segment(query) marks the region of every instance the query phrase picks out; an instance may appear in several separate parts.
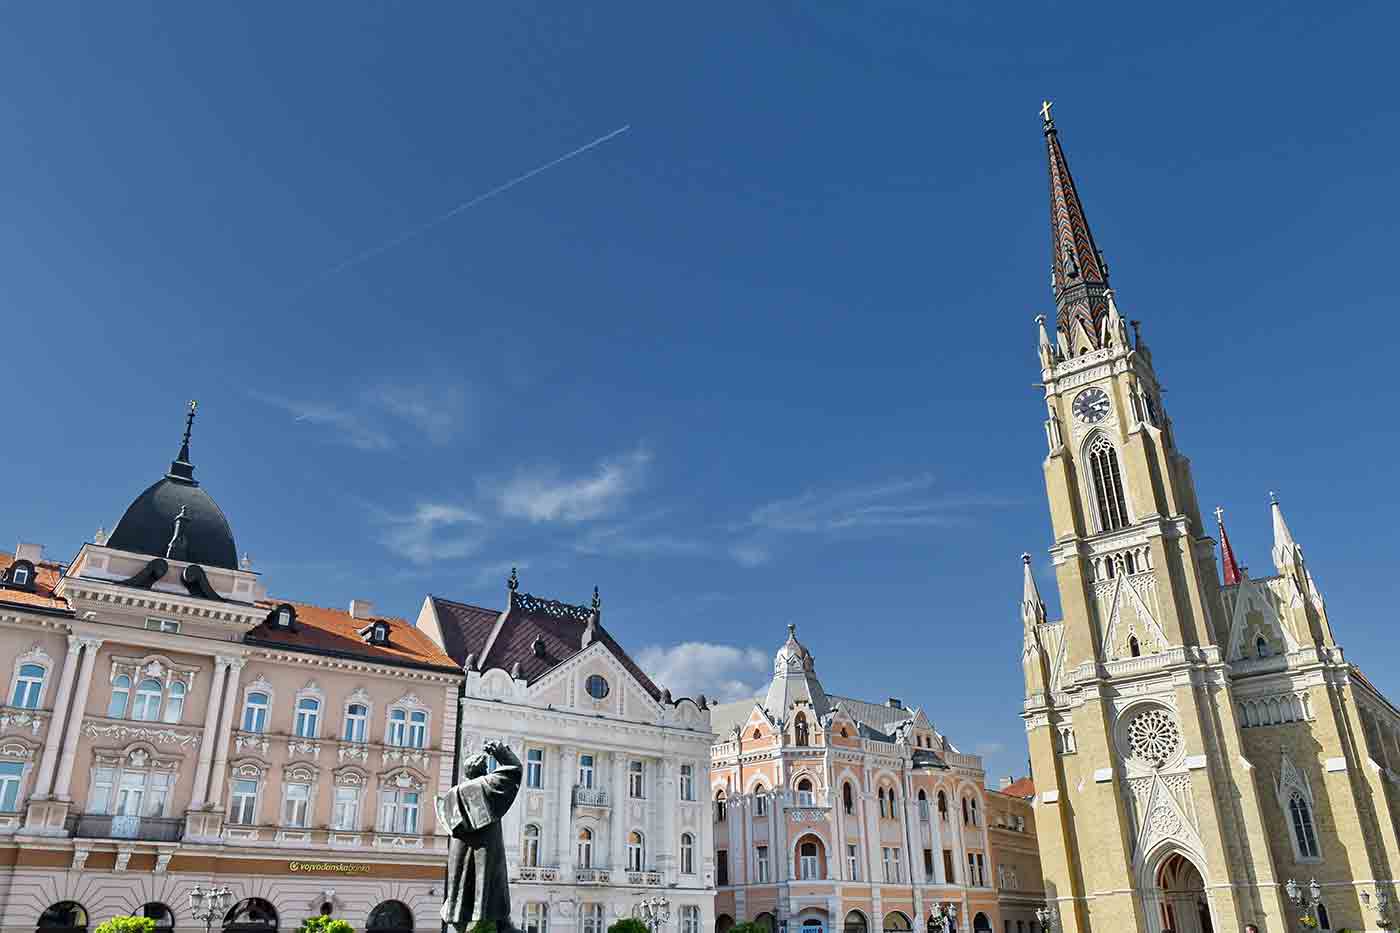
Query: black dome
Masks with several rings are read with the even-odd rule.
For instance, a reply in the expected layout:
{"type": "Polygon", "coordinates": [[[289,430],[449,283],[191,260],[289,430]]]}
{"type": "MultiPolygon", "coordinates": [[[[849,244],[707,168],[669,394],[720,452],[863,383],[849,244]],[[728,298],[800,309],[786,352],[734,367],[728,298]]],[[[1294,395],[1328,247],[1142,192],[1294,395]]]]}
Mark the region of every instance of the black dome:
{"type": "Polygon", "coordinates": [[[191,401],[181,449],[166,476],[145,490],[128,508],[106,541],[112,548],[208,566],[238,569],[237,550],[229,523],[217,505],[192,477],[194,469],[190,459],[189,444],[196,403],[191,401]]]}
{"type": "Polygon", "coordinates": [[[113,548],[230,569],[237,569],[237,550],[229,523],[213,499],[196,484],[168,475],[146,489],[128,508],[107,540],[107,545],[113,548]],[[182,540],[171,550],[172,539],[176,537],[176,519],[183,510],[184,515],[180,531],[182,540]]]}

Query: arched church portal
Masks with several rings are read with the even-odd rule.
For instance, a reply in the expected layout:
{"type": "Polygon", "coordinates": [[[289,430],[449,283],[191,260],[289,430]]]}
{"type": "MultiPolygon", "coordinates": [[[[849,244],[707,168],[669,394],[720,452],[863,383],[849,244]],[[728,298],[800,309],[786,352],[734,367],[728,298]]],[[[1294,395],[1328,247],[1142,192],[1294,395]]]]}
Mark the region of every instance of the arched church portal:
{"type": "Polygon", "coordinates": [[[1173,933],[1214,933],[1209,901],[1206,895],[1204,878],[1195,864],[1180,852],[1171,852],[1160,859],[1155,875],[1154,903],[1149,903],[1149,914],[1155,922],[1157,931],[1169,930],[1173,933]]]}

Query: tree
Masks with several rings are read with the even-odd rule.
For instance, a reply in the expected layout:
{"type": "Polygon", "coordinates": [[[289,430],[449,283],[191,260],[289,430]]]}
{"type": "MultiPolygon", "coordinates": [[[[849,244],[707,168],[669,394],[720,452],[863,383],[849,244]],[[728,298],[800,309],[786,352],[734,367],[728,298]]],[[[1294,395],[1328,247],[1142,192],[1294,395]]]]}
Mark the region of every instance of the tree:
{"type": "Polygon", "coordinates": [[[730,929],[729,933],[770,933],[770,929],[767,925],[749,921],[734,923],[730,929]]]}
{"type": "Polygon", "coordinates": [[[322,915],[306,918],[297,933],[355,933],[352,925],[346,921],[322,915]]]}
{"type": "Polygon", "coordinates": [[[651,933],[646,924],[635,918],[629,917],[625,917],[616,921],[608,927],[608,933],[651,933]]]}
{"type": "Polygon", "coordinates": [[[155,920],[146,917],[128,916],[116,916],[100,924],[96,929],[96,933],[154,933],[155,925],[155,920]]]}

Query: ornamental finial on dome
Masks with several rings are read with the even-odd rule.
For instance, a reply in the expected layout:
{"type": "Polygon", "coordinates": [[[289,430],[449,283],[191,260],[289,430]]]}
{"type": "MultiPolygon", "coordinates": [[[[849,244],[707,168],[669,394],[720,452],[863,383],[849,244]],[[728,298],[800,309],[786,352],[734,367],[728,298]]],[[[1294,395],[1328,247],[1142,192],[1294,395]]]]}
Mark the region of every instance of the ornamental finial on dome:
{"type": "Polygon", "coordinates": [[[198,404],[197,400],[189,400],[185,428],[180,449],[176,459],[172,462],[168,475],[173,478],[193,483],[193,467],[190,457],[190,451],[189,447],[193,424],[198,404]]]}

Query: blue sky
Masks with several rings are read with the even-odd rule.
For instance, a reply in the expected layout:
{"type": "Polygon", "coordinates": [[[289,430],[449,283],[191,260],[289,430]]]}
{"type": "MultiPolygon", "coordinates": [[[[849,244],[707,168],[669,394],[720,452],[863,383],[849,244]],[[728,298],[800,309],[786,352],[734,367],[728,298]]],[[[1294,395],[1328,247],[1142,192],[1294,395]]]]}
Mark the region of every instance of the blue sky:
{"type": "Polygon", "coordinates": [[[990,775],[1023,770],[1018,553],[1030,549],[1051,600],[1033,314],[1049,311],[1046,179],[1037,108],[1048,95],[1124,314],[1145,321],[1181,446],[1193,459],[1203,505],[1225,504],[1235,547],[1258,574],[1269,568],[1267,490],[1277,489],[1326,597],[1341,641],[1393,695],[1397,428],[1395,243],[1400,232],[1400,145],[1393,47],[1400,10],[1382,3],[1145,8],[1084,4],[619,4],[183,6],[12,4],[0,40],[0,261],[8,393],[2,540],[39,540],[63,560],[164,469],[177,447],[184,399],[201,399],[193,449],[198,472],[274,592],[334,605],[369,596],[384,610],[412,616],[426,591],[498,607],[512,562],[530,591],[580,601],[601,585],[607,625],[679,692],[699,680],[729,694],[757,685],[792,620],[830,691],[921,704],[958,745],[987,753],[990,775]],[[624,125],[631,130],[357,264],[346,263],[508,180],[624,125]],[[702,643],[685,664],[670,648],[702,643]]]}

